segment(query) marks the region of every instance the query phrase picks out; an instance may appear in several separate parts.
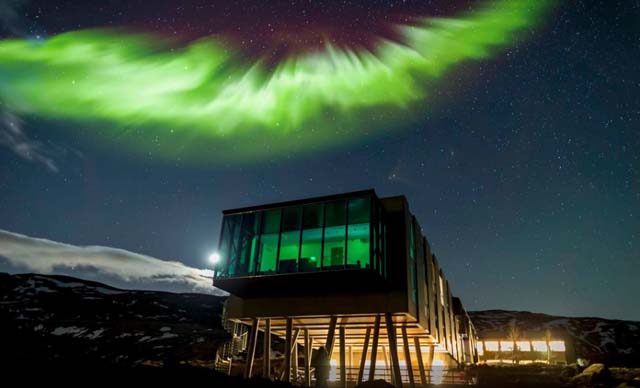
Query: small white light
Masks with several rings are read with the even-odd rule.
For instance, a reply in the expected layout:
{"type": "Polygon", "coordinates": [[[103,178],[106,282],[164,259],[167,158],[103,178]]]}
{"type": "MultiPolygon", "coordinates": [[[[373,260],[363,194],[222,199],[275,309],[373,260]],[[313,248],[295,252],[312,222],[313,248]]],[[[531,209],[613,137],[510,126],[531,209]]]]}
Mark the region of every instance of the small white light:
{"type": "Polygon", "coordinates": [[[220,256],[218,252],[213,252],[213,253],[209,255],[209,261],[213,264],[217,264],[220,260],[220,256]]]}

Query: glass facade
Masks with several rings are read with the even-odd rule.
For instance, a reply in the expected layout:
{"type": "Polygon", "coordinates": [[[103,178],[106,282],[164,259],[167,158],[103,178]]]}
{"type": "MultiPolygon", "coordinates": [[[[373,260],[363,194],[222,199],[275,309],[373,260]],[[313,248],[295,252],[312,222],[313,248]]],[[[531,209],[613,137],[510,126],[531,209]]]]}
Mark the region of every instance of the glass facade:
{"type": "Polygon", "coordinates": [[[216,277],[233,277],[351,269],[372,269],[384,276],[386,272],[384,212],[375,196],[368,195],[324,202],[318,202],[272,209],[228,215],[224,217],[219,250],[222,260],[216,270],[216,277]]]}

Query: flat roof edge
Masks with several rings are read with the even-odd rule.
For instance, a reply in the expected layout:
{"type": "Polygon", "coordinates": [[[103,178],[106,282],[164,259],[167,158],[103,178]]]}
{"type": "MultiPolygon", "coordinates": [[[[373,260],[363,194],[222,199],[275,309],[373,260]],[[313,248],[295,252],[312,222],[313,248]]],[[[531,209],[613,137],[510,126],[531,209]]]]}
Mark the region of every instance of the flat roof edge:
{"type": "Polygon", "coordinates": [[[330,195],[306,198],[294,200],[278,202],[267,204],[224,210],[222,211],[223,215],[238,214],[257,211],[298,205],[310,203],[323,202],[348,198],[366,195],[372,195],[377,198],[378,198],[374,189],[363,190],[350,192],[330,195]]]}

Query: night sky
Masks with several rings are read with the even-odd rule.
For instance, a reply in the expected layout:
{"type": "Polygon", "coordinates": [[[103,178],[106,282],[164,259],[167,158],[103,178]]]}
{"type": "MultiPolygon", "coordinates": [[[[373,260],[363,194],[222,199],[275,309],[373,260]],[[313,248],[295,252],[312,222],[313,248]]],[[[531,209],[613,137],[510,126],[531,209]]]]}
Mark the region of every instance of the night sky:
{"type": "MultiPolygon", "coordinates": [[[[71,244],[115,247],[163,259],[178,260],[195,268],[206,268],[208,254],[216,248],[223,209],[373,188],[380,197],[405,194],[454,290],[470,310],[499,308],[575,316],[596,316],[639,320],[640,266],[640,0],[612,1],[562,1],[519,41],[486,59],[467,61],[449,71],[430,89],[429,104],[415,106],[406,118],[385,118],[386,109],[362,125],[383,121],[386,129],[365,137],[288,153],[286,149],[257,158],[213,159],[162,158],[153,153],[136,152],[88,133],[104,130],[104,125],[16,113],[3,108],[0,129],[0,230],[71,244]],[[11,131],[8,122],[19,123],[20,134],[11,131]]],[[[274,64],[288,55],[321,49],[326,39],[339,47],[370,49],[379,37],[395,40],[392,24],[413,24],[419,16],[450,16],[477,8],[483,2],[415,1],[264,1],[111,1],[47,0],[20,1],[0,0],[0,30],[3,38],[42,40],[63,32],[100,27],[125,29],[174,37],[177,46],[214,34],[234,45],[247,60],[265,57],[274,64]]],[[[0,271],[21,271],[0,259],[0,271]]],[[[0,90],[13,81],[0,74],[0,90]]],[[[331,129],[323,136],[341,136],[331,129]]]]}

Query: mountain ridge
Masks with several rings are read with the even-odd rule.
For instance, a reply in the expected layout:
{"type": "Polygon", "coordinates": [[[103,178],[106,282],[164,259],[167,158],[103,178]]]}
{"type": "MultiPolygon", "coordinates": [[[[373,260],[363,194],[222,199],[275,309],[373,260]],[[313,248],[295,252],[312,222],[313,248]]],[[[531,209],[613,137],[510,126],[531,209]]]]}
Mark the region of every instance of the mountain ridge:
{"type": "MultiPolygon", "coordinates": [[[[215,360],[216,349],[231,338],[222,326],[221,314],[225,297],[198,293],[178,293],[166,291],[130,290],[113,287],[103,283],[64,275],[22,274],[0,273],[0,319],[9,323],[6,330],[0,331],[0,340],[7,344],[4,356],[28,359],[81,359],[117,365],[162,365],[172,361],[212,367],[215,360]]],[[[514,321],[523,332],[539,333],[549,329],[575,342],[575,357],[622,363],[637,363],[640,352],[640,322],[591,317],[564,317],[532,312],[495,309],[468,312],[480,337],[493,333],[506,333],[514,321]]]]}

